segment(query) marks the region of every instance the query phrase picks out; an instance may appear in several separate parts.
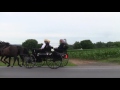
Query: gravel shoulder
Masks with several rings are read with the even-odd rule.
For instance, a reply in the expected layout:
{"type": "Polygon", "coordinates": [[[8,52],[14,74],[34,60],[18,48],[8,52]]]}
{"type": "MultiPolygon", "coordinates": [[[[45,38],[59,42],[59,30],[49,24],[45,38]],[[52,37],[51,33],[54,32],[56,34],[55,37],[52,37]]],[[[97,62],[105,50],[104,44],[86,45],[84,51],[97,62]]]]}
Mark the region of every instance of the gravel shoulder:
{"type": "Polygon", "coordinates": [[[103,62],[92,60],[86,60],[74,59],[71,59],[68,61],[78,66],[84,65],[82,66],[86,65],[99,66],[109,66],[120,65],[116,63],[111,63],[103,62]]]}

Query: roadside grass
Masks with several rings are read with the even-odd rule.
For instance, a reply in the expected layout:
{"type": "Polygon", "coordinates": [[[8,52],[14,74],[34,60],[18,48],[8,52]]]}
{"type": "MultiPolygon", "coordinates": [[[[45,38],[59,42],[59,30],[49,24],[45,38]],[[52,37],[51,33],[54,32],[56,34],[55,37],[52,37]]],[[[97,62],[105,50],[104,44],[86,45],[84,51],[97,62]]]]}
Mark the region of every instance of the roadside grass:
{"type": "MultiPolygon", "coordinates": [[[[110,63],[120,64],[120,57],[116,57],[118,58],[111,58],[100,60],[93,60],[97,62],[110,63]]],[[[67,66],[77,66],[77,65],[71,62],[68,62],[67,66]]],[[[7,66],[9,64],[4,64],[4,63],[0,61],[0,66],[7,66]]],[[[11,59],[11,67],[12,65],[14,60],[13,59],[12,57],[11,59]]],[[[16,61],[14,66],[18,66],[18,62],[16,61]]],[[[21,64],[22,63],[21,60],[21,58],[19,63],[21,64]]],[[[8,61],[8,60],[9,59],[5,60],[8,61]]],[[[46,65],[47,64],[43,65],[46,66],[46,65]]],[[[77,59],[80,60],[82,59],[77,59]]],[[[72,59],[71,57],[70,59],[72,59]]],[[[91,61],[90,59],[89,61],[91,61]]],[[[74,59],[73,58],[73,60],[74,60],[74,59]]],[[[84,60],[84,59],[83,58],[83,60],[84,60]]],[[[86,59],[85,58],[85,60],[86,60],[86,59]]],[[[88,61],[88,60],[87,59],[87,61],[88,61]]]]}
{"type": "Polygon", "coordinates": [[[113,63],[120,64],[120,57],[116,58],[107,58],[109,59],[100,60],[100,62],[102,62],[113,63]]]}
{"type": "MultiPolygon", "coordinates": [[[[68,61],[67,67],[68,66],[78,66],[68,61]]],[[[9,64],[4,64],[4,63],[0,61],[0,66],[7,66],[9,64]]],[[[14,62],[13,58],[11,58],[11,62],[10,64],[12,67],[13,64],[13,60],[14,62]]],[[[16,61],[14,66],[18,66],[18,62],[16,61]]],[[[21,58],[19,62],[21,64],[22,63],[21,60],[21,58]]],[[[48,66],[46,64],[43,66],[48,66]]],[[[5,60],[8,62],[8,59],[5,60]]]]}
{"type": "MultiPolygon", "coordinates": [[[[0,66],[7,66],[9,64],[4,64],[4,63],[0,61],[0,66]]],[[[10,65],[12,66],[13,65],[13,61],[14,61],[12,57],[11,60],[10,65]]],[[[18,66],[18,64],[17,59],[14,65],[14,66],[18,66]]],[[[19,61],[20,65],[22,63],[20,59],[19,61]]],[[[8,59],[5,60],[8,62],[8,59]]]]}
{"type": "MultiPolygon", "coordinates": [[[[98,62],[107,63],[120,64],[120,57],[115,57],[117,58],[111,58],[99,60],[95,60],[87,59],[82,59],[82,60],[83,61],[87,61],[85,60],[89,61],[93,61],[98,62]]],[[[81,60],[81,59],[77,58],[74,59],[80,60],[81,60]]],[[[72,58],[71,58],[71,59],[75,60],[72,58]]]]}
{"type": "Polygon", "coordinates": [[[68,62],[67,66],[77,66],[77,65],[70,62],[68,62]]]}

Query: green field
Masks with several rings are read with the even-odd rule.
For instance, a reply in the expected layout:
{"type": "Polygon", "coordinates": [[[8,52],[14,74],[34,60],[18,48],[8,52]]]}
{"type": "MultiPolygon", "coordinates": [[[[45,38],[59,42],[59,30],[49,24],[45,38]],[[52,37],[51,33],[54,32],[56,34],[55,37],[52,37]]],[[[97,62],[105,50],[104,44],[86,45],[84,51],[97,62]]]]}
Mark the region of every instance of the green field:
{"type": "Polygon", "coordinates": [[[106,49],[102,48],[104,49],[94,49],[80,50],[68,50],[69,57],[72,58],[86,59],[89,60],[100,60],[112,58],[119,58],[120,56],[120,48],[104,48],[106,49]]]}
{"type": "Polygon", "coordinates": [[[92,49],[78,50],[68,50],[69,58],[75,58],[85,60],[93,60],[105,62],[118,63],[120,64],[120,48],[104,48],[100,49],[92,49]]]}

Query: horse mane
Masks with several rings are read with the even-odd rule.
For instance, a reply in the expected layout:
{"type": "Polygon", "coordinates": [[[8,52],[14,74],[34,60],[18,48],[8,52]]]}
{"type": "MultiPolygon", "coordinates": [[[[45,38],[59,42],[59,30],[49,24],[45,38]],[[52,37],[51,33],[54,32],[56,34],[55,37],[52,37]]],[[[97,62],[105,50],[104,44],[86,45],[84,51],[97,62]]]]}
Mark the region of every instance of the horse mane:
{"type": "Polygon", "coordinates": [[[5,45],[8,46],[11,44],[8,42],[6,42],[5,45]]]}
{"type": "Polygon", "coordinates": [[[0,41],[0,46],[10,46],[10,43],[8,42],[0,41]]]}

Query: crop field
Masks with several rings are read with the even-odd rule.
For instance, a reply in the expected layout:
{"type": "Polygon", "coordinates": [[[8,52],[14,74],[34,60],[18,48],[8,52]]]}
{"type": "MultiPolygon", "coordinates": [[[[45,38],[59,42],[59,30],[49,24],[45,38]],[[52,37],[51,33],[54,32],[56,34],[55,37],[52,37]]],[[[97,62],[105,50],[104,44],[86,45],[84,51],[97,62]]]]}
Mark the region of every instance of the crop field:
{"type": "Polygon", "coordinates": [[[81,50],[68,50],[69,57],[72,58],[82,59],[91,60],[103,60],[113,58],[120,58],[120,48],[104,48],[100,49],[95,49],[81,50]]]}

